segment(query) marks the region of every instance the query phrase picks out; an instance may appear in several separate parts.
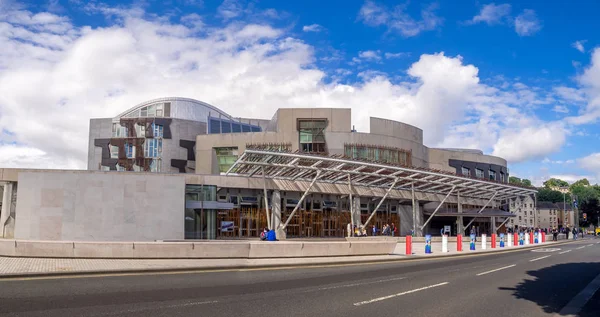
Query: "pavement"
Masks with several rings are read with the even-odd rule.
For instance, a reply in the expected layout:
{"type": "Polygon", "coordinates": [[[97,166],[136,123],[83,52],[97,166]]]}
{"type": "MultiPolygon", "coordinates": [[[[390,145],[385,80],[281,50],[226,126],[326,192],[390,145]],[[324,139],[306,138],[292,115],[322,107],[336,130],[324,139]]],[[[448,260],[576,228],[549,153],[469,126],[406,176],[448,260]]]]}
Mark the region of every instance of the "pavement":
{"type": "Polygon", "coordinates": [[[432,254],[425,254],[425,243],[413,242],[412,255],[406,256],[406,247],[404,243],[398,243],[393,254],[389,255],[367,256],[321,257],[291,258],[243,259],[88,259],[66,258],[35,258],[13,257],[0,257],[0,278],[26,276],[36,276],[74,274],[88,274],[140,272],[147,272],[193,270],[248,268],[316,265],[395,261],[414,259],[425,257],[440,257],[464,255],[492,252],[504,252],[522,248],[531,248],[543,246],[548,247],[554,243],[550,242],[540,245],[534,245],[500,248],[492,249],[489,240],[486,249],[482,249],[481,241],[477,243],[476,250],[469,250],[469,243],[464,241],[462,253],[457,251],[456,242],[448,242],[448,252],[443,253],[441,242],[432,242],[432,254]]]}
{"type": "Polygon", "coordinates": [[[539,248],[523,248],[507,253],[481,253],[468,256],[435,258],[423,257],[408,261],[342,264],[301,267],[230,269],[211,271],[152,273],[109,274],[90,276],[57,276],[12,278],[0,280],[0,316],[213,316],[366,316],[375,315],[424,317],[437,316],[600,316],[595,304],[580,299],[596,294],[594,280],[600,280],[600,239],[586,239],[539,248]]]}

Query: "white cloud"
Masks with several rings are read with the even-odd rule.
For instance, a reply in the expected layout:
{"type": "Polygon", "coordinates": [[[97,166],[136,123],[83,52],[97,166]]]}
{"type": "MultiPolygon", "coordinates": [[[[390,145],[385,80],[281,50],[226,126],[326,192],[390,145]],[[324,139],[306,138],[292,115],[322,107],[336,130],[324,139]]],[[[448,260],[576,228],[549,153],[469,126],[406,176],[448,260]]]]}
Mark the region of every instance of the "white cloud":
{"type": "Polygon", "coordinates": [[[576,161],[572,159],[566,160],[550,160],[550,159],[546,157],[541,162],[541,163],[546,164],[572,164],[576,161]]]}
{"type": "Polygon", "coordinates": [[[567,118],[567,122],[574,124],[588,124],[596,122],[599,117],[600,119],[600,48],[596,48],[592,53],[591,64],[585,68],[583,72],[577,79],[582,88],[578,90],[573,89],[570,94],[579,101],[584,98],[585,105],[580,112],[579,115],[567,118]]]}
{"type": "Polygon", "coordinates": [[[585,51],[585,49],[583,45],[585,44],[586,40],[580,40],[573,43],[572,42],[572,47],[576,49],[582,53],[586,52],[585,51]]]}
{"type": "Polygon", "coordinates": [[[530,36],[536,33],[541,30],[542,26],[541,22],[538,18],[534,10],[529,9],[525,9],[521,14],[516,17],[515,21],[515,29],[517,33],[521,36],[530,36]]]}
{"type": "Polygon", "coordinates": [[[586,101],[586,98],[584,93],[582,90],[574,88],[562,86],[558,86],[553,88],[554,92],[562,99],[569,102],[576,103],[581,103],[586,101]]]}
{"type": "Polygon", "coordinates": [[[224,0],[220,6],[217,9],[218,14],[225,20],[227,20],[235,18],[239,16],[244,12],[244,8],[242,4],[237,0],[224,0]]]}
{"type": "Polygon", "coordinates": [[[569,111],[569,110],[566,106],[562,105],[555,105],[552,111],[559,113],[568,113],[569,111]]]}
{"type": "Polygon", "coordinates": [[[433,4],[425,8],[421,12],[421,20],[415,19],[405,12],[407,5],[398,5],[391,9],[383,5],[380,5],[370,0],[366,0],[359,12],[358,18],[366,24],[370,26],[377,26],[384,25],[392,32],[397,32],[406,37],[414,37],[422,32],[434,30],[443,24],[443,19],[437,16],[435,12],[437,5],[433,4]]]}
{"type": "Polygon", "coordinates": [[[539,125],[531,126],[516,130],[508,129],[502,132],[497,142],[494,147],[493,154],[504,158],[511,162],[519,162],[534,158],[539,158],[551,153],[558,151],[564,143],[566,139],[566,130],[558,124],[547,124],[545,125],[539,125]]]}
{"type": "Polygon", "coordinates": [[[578,159],[578,162],[581,167],[591,172],[593,172],[597,175],[600,175],[600,153],[594,153],[585,157],[578,159]]]}
{"type": "MultiPolygon", "coordinates": [[[[77,27],[61,16],[49,17],[34,25],[0,20],[0,41],[5,49],[0,52],[0,130],[8,130],[15,145],[0,143],[0,166],[13,165],[17,156],[24,166],[82,168],[86,167],[89,117],[112,117],[143,101],[163,96],[183,96],[208,102],[234,115],[249,113],[258,118],[271,118],[278,107],[340,107],[353,109],[353,123],[359,131],[368,131],[369,116],[386,117],[423,128],[426,145],[471,145],[516,161],[545,156],[558,148],[554,145],[565,139],[558,125],[547,141],[543,123],[524,108],[543,102],[532,87],[508,91],[480,83],[477,67],[464,62],[461,56],[447,56],[443,53],[421,55],[405,72],[408,76],[399,80],[372,69],[364,68],[354,81],[325,81],[334,76],[349,76],[348,70],[340,69],[329,74],[315,65],[315,48],[291,36],[286,31],[264,24],[233,22],[220,28],[205,26],[199,16],[190,15],[178,22],[146,17],[134,8],[114,8],[102,6],[94,8],[103,14],[122,17],[117,23],[105,28],[77,27]],[[69,27],[57,33],[46,25],[68,23],[69,27]]],[[[382,59],[380,51],[364,51],[361,58],[382,59]]],[[[30,21],[35,14],[25,11],[20,21],[30,21]]]]}
{"type": "Polygon", "coordinates": [[[405,52],[393,53],[386,52],[384,55],[386,59],[390,59],[406,57],[410,56],[410,53],[405,52]]]}
{"type": "Polygon", "coordinates": [[[379,51],[375,51],[369,50],[367,51],[360,51],[359,54],[359,58],[367,60],[377,60],[375,61],[381,60],[380,52],[379,51]]]}
{"type": "Polygon", "coordinates": [[[324,30],[324,29],[321,25],[317,24],[310,24],[312,25],[307,25],[303,26],[303,31],[306,32],[320,32],[324,30]]]}
{"type": "Polygon", "coordinates": [[[472,24],[484,22],[490,25],[500,24],[505,23],[508,19],[510,14],[511,8],[511,4],[501,4],[497,5],[492,3],[482,7],[480,13],[472,18],[469,22],[472,24]]]}

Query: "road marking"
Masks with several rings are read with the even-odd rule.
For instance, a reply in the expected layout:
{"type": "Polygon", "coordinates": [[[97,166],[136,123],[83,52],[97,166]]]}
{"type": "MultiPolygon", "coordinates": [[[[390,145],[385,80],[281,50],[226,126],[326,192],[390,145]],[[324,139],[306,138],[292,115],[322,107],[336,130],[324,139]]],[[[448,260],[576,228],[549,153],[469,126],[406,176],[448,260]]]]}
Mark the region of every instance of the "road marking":
{"type": "Polygon", "coordinates": [[[424,287],[408,291],[391,295],[382,297],[375,298],[370,300],[354,303],[354,306],[359,306],[372,303],[389,299],[408,294],[413,293],[424,290],[449,284],[449,282],[445,282],[441,283],[424,287]]]}
{"type": "Polygon", "coordinates": [[[543,248],[534,250],[530,251],[532,252],[537,252],[544,253],[560,251],[562,249],[558,248],[543,248]]]}
{"type": "Polygon", "coordinates": [[[572,251],[573,250],[568,250],[566,251],[561,252],[558,254],[562,254],[567,253],[572,251]]]}
{"type": "Polygon", "coordinates": [[[587,246],[582,246],[575,249],[577,249],[577,250],[585,248],[587,246]]]}
{"type": "Polygon", "coordinates": [[[531,262],[537,261],[539,260],[550,257],[550,255],[546,255],[548,256],[545,256],[533,259],[528,262],[531,262]]]}
{"type": "Polygon", "coordinates": [[[119,315],[135,313],[152,310],[152,311],[157,310],[171,308],[177,308],[202,305],[218,303],[218,301],[206,301],[202,302],[194,302],[179,304],[168,305],[155,307],[145,307],[136,309],[132,309],[119,311],[111,312],[96,314],[90,316],[104,316],[119,315]]]}
{"type": "Polygon", "coordinates": [[[498,271],[509,268],[517,266],[515,265],[517,264],[512,264],[514,265],[511,265],[503,267],[488,271],[477,274],[477,276],[481,276],[484,275],[498,271]]]}
{"type": "Polygon", "coordinates": [[[311,289],[304,292],[310,292],[322,290],[328,290],[341,288],[366,285],[372,284],[381,283],[405,279],[407,277],[400,277],[398,278],[384,279],[375,281],[359,283],[346,284],[342,285],[332,286],[319,288],[315,289],[311,289]]]}
{"type": "Polygon", "coordinates": [[[599,275],[590,283],[578,294],[559,312],[560,316],[564,316],[566,315],[570,316],[574,316],[578,315],[581,310],[600,288],[600,275],[599,275]]]}
{"type": "Polygon", "coordinates": [[[590,245],[586,245],[589,246],[593,246],[593,244],[588,244],[590,245]]]}

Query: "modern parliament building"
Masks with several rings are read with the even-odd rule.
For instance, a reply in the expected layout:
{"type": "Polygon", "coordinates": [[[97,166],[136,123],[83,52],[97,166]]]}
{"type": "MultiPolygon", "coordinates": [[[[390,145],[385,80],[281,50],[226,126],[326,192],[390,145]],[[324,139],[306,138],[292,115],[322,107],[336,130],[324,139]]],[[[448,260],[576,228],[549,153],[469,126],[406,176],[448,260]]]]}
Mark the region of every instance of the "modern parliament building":
{"type": "Polygon", "coordinates": [[[0,237],[17,239],[95,241],[139,241],[201,239],[233,239],[257,237],[265,227],[277,230],[279,237],[345,237],[349,223],[369,229],[394,223],[401,235],[439,234],[442,228],[449,228],[453,236],[476,226],[481,233],[502,231],[514,224],[515,213],[510,210],[510,201],[535,196],[536,189],[510,185],[506,159],[482,154],[479,150],[429,148],[423,145],[423,131],[416,127],[392,120],[370,117],[370,133],[356,132],[351,125],[351,109],[335,108],[279,108],[270,120],[234,117],[207,103],[187,98],[161,98],[142,103],[112,118],[91,119],[89,133],[88,170],[0,169],[0,189],[2,193],[0,220],[0,237]]]}

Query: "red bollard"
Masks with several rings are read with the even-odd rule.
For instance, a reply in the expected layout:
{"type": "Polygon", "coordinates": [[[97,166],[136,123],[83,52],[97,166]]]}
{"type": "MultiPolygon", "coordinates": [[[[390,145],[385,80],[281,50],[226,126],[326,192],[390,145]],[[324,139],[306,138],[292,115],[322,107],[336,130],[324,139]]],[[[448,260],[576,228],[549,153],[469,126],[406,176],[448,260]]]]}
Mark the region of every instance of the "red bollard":
{"type": "Polygon", "coordinates": [[[496,234],[492,234],[491,239],[491,248],[496,248],[496,234]]]}
{"type": "Polygon", "coordinates": [[[462,235],[457,235],[457,251],[462,251],[462,235]]]}
{"type": "Polygon", "coordinates": [[[518,233],[514,233],[513,238],[513,246],[518,246],[519,244],[519,237],[518,233]]]}
{"type": "Polygon", "coordinates": [[[541,232],[542,236],[541,234],[541,241],[542,243],[546,242],[546,236],[545,232],[541,232]]]}
{"type": "Polygon", "coordinates": [[[406,237],[406,255],[412,255],[412,236],[408,235],[406,237]]]}
{"type": "Polygon", "coordinates": [[[530,244],[534,244],[534,233],[532,232],[528,233],[530,234],[530,244]]]}

